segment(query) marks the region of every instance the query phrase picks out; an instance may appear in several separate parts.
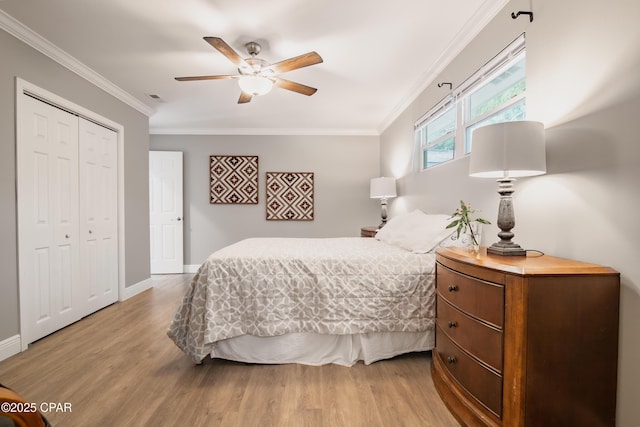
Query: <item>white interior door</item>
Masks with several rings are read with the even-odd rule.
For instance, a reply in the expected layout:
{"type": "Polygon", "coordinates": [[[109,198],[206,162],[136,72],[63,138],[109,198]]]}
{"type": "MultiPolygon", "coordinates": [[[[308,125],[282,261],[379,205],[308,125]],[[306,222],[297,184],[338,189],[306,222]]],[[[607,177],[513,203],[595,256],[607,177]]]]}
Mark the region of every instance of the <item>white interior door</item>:
{"type": "Polygon", "coordinates": [[[117,215],[118,211],[117,200],[117,133],[80,117],[79,124],[79,193],[80,225],[79,229],[81,256],[82,261],[80,269],[84,314],[92,313],[118,300],[118,272],[117,215]]]}
{"type": "Polygon", "coordinates": [[[182,273],[184,268],[183,257],[183,152],[171,152],[151,151],[149,155],[150,191],[150,218],[151,274],[182,273]]]}
{"type": "Polygon", "coordinates": [[[17,170],[18,194],[20,305],[23,341],[32,342],[53,332],[82,317],[80,296],[76,290],[78,282],[78,176],[78,117],[22,94],[23,113],[18,118],[17,170]]]}

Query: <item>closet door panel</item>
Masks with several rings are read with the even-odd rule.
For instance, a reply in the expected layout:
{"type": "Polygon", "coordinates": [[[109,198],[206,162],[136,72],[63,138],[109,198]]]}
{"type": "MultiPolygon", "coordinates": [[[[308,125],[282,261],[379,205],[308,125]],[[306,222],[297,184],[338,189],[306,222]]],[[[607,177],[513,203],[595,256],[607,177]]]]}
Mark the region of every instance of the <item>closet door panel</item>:
{"type": "Polygon", "coordinates": [[[19,117],[17,155],[19,249],[19,264],[21,300],[21,318],[24,325],[23,332],[30,343],[80,318],[79,297],[75,290],[78,285],[78,192],[77,150],[78,146],[78,117],[24,95],[22,97],[24,113],[19,117]]]}
{"type": "Polygon", "coordinates": [[[117,225],[117,134],[113,131],[81,118],[79,150],[80,163],[80,230],[83,259],[81,270],[84,287],[83,292],[86,302],[86,313],[89,314],[118,300],[117,225]]]}

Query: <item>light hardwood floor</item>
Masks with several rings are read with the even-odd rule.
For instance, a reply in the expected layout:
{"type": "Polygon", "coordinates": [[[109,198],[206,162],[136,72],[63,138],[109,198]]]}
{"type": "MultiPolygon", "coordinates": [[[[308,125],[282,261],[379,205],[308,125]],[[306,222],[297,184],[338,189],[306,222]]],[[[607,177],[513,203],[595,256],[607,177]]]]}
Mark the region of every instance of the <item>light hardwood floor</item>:
{"type": "Polygon", "coordinates": [[[71,403],[71,412],[53,412],[45,414],[54,427],[169,426],[235,426],[242,427],[265,426],[360,426],[364,427],[427,426],[441,427],[458,426],[434,390],[430,375],[431,353],[410,354],[366,366],[360,362],[351,368],[334,365],[317,367],[301,365],[253,365],[220,360],[207,360],[201,365],[194,365],[166,335],[166,330],[191,275],[154,276],[155,287],[124,302],[112,305],[31,345],[27,351],[0,362],[0,382],[20,393],[30,402],[71,403]]]}

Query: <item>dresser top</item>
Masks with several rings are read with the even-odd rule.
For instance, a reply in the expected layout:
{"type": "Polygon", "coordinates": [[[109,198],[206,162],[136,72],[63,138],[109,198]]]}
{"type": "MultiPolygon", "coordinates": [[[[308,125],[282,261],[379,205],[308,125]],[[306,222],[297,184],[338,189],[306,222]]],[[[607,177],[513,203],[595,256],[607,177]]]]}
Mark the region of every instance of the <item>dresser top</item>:
{"type": "Polygon", "coordinates": [[[450,247],[452,248],[438,248],[437,256],[479,267],[523,276],[544,275],[588,275],[592,274],[601,275],[620,275],[617,271],[611,268],[593,264],[545,255],[533,254],[526,256],[506,256],[487,254],[485,247],[481,247],[478,254],[471,253],[465,248],[450,247]]]}

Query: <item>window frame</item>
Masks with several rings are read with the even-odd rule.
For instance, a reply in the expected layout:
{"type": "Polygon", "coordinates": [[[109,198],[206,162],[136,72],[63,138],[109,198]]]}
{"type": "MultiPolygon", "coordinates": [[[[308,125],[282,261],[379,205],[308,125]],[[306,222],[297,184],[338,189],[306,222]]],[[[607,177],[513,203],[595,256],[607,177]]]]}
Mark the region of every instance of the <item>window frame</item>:
{"type": "Polygon", "coordinates": [[[452,88],[451,92],[414,123],[414,141],[419,151],[419,171],[426,170],[470,154],[470,138],[467,142],[467,129],[520,103],[524,103],[526,116],[526,74],[525,78],[525,88],[523,92],[507,100],[493,109],[471,119],[467,118],[469,101],[471,96],[513,65],[526,58],[526,43],[525,34],[523,33],[489,61],[481,67],[456,88],[452,88]],[[456,109],[454,126],[454,130],[432,141],[425,142],[426,138],[424,130],[432,123],[448,112],[452,108],[456,109]],[[450,138],[453,135],[454,145],[453,158],[431,165],[425,164],[425,156],[430,148],[450,138]]]}

